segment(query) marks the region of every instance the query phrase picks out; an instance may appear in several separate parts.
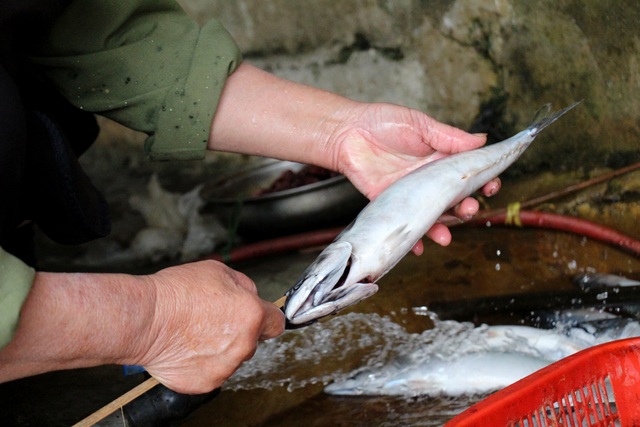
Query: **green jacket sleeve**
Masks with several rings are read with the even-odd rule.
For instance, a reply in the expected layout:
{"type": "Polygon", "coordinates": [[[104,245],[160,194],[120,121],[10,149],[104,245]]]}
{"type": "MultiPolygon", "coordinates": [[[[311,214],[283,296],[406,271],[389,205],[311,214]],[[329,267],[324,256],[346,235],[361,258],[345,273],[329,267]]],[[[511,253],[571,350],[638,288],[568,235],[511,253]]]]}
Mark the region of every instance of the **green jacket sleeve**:
{"type": "Polygon", "coordinates": [[[0,248],[0,348],[6,346],[12,339],[18,323],[21,308],[31,288],[35,274],[34,270],[15,257],[0,248]]]}
{"type": "Polygon", "coordinates": [[[200,27],[186,15],[174,0],[77,0],[72,3],[56,21],[45,39],[29,54],[29,60],[54,83],[65,97],[80,108],[109,117],[131,128],[149,134],[145,148],[153,159],[177,158],[184,159],[200,158],[204,156],[212,119],[227,78],[241,62],[240,52],[228,32],[215,20],[200,27]]]}

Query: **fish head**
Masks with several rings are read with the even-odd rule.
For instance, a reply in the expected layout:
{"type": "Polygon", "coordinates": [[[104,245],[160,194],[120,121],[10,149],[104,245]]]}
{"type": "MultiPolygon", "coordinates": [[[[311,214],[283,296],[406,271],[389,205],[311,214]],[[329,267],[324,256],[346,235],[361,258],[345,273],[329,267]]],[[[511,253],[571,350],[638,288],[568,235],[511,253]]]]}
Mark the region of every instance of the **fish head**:
{"type": "Polygon", "coordinates": [[[286,292],[287,299],[283,309],[288,323],[292,325],[304,325],[339,311],[369,297],[377,292],[378,286],[365,276],[359,279],[357,275],[351,274],[354,262],[352,245],[345,241],[336,241],[327,247],[305,271],[295,285],[286,292]]]}

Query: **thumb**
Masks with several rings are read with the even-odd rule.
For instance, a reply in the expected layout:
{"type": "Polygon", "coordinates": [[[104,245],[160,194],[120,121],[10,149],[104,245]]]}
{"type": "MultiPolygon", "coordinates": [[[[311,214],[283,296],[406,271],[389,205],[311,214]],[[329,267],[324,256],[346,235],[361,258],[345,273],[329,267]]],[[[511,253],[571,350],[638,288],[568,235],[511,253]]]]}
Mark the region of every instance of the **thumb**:
{"type": "Polygon", "coordinates": [[[262,330],[259,340],[263,341],[267,339],[274,338],[282,334],[285,329],[285,320],[283,311],[272,303],[263,300],[264,312],[262,326],[262,330]]]}
{"type": "Polygon", "coordinates": [[[423,135],[430,135],[426,142],[434,149],[442,153],[451,154],[478,148],[482,146],[486,143],[486,134],[471,134],[460,129],[440,122],[433,119],[427,121],[427,128],[423,135]]]}

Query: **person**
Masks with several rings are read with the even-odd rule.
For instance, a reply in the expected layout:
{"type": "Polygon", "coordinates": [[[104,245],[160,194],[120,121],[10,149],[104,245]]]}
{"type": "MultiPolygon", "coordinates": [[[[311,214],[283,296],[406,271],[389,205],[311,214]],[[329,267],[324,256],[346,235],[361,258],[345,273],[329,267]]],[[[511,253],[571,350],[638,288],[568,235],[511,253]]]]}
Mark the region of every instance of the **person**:
{"type": "MultiPolygon", "coordinates": [[[[49,236],[64,243],[78,243],[107,234],[110,228],[104,202],[79,166],[76,158],[96,136],[94,113],[101,114],[149,135],[144,147],[152,159],[200,159],[207,150],[249,154],[313,164],[343,173],[366,197],[375,198],[386,186],[410,171],[437,158],[483,145],[486,139],[438,122],[415,109],[383,103],[360,103],[326,91],[284,80],[242,61],[238,48],[216,20],[199,27],[171,0],[124,0],[30,1],[10,0],[0,5],[0,21],[4,34],[0,41],[0,134],[3,139],[0,155],[1,196],[0,227],[0,382],[50,371],[110,364],[141,365],[167,387],[182,393],[205,393],[220,386],[255,350],[258,342],[283,333],[284,315],[274,304],[260,299],[250,278],[215,261],[202,261],[172,267],[147,275],[37,271],[24,242],[31,224],[36,224],[49,236]]],[[[478,210],[478,201],[469,197],[455,208],[456,215],[467,219],[478,210]]],[[[452,238],[446,226],[435,225],[427,235],[442,246],[452,238]]],[[[489,196],[500,189],[498,179],[486,184],[482,191],[489,196]]],[[[418,243],[413,252],[420,254],[423,247],[418,243]]]]}

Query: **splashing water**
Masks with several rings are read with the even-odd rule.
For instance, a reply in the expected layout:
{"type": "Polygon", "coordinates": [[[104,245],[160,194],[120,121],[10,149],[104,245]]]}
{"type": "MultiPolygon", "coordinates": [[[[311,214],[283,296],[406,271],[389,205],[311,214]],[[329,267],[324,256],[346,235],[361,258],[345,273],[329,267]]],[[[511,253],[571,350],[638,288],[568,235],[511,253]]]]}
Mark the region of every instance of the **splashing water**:
{"type": "MultiPolygon", "coordinates": [[[[224,386],[225,390],[239,392],[236,397],[246,405],[245,400],[257,396],[264,399],[263,391],[280,403],[291,395],[299,396],[297,401],[309,391],[312,397],[304,398],[304,404],[298,404],[259,425],[274,427],[308,427],[310,416],[315,426],[335,426],[338,419],[341,425],[417,426],[434,427],[443,425],[453,417],[487,395],[482,392],[452,396],[431,394],[342,396],[318,392],[325,386],[372,374],[371,380],[390,378],[414,368],[422,362],[453,360],[467,353],[490,351],[514,351],[541,358],[543,352],[552,356],[548,350],[557,348],[553,340],[555,336],[575,342],[593,345],[599,342],[640,334],[640,324],[636,320],[615,318],[592,324],[595,329],[575,327],[581,318],[557,318],[551,328],[540,331],[551,336],[551,341],[533,343],[521,334],[504,333],[495,340],[496,327],[451,321],[442,321],[425,307],[402,310],[403,316],[411,311],[418,316],[432,319],[433,328],[417,333],[407,333],[402,317],[388,317],[375,314],[347,314],[326,319],[311,326],[287,332],[281,337],[261,343],[254,357],[245,363],[224,386]],[[294,393],[303,389],[303,394],[294,393]]],[[[589,312],[586,317],[590,318],[596,314],[589,312]]]]}
{"type": "Polygon", "coordinates": [[[253,358],[245,363],[226,383],[225,388],[232,390],[259,388],[270,389],[284,385],[291,391],[313,384],[341,381],[365,371],[376,371],[391,363],[406,366],[412,366],[432,359],[449,360],[467,353],[504,348],[505,351],[517,351],[539,357],[539,350],[517,337],[505,337],[498,345],[489,338],[491,328],[485,325],[476,327],[471,323],[439,320],[430,313],[425,314],[433,318],[435,327],[420,333],[410,333],[387,317],[376,314],[349,313],[303,328],[287,332],[281,337],[262,343],[253,358]]]}
{"type": "Polygon", "coordinates": [[[233,390],[260,388],[270,389],[279,386],[287,386],[290,392],[310,384],[326,383],[348,373],[367,358],[366,366],[373,367],[384,364],[391,354],[397,351],[398,346],[410,346],[412,341],[411,336],[404,329],[387,318],[374,314],[356,314],[352,313],[337,317],[296,330],[288,331],[279,338],[266,341],[260,344],[253,358],[245,363],[225,384],[225,388],[233,390]]]}

